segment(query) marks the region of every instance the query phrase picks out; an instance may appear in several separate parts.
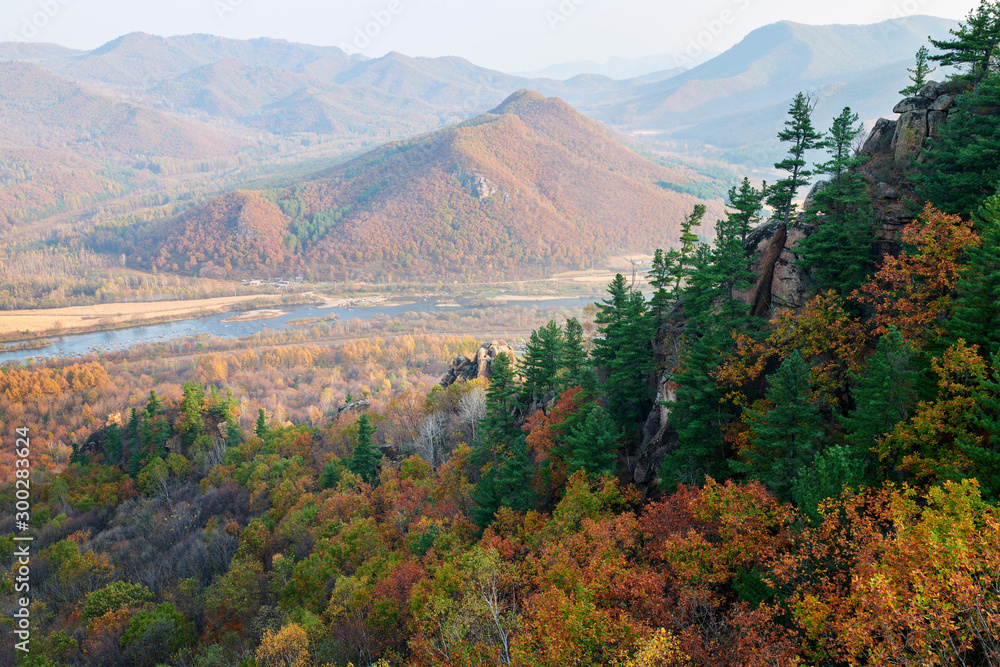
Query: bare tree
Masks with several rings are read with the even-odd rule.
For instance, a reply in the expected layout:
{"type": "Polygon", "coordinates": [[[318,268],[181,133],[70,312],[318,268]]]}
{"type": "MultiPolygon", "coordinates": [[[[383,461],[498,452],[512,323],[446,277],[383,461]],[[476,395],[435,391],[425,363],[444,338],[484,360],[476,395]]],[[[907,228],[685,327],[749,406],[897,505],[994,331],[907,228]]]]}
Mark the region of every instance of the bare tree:
{"type": "Polygon", "coordinates": [[[458,407],[458,415],[461,423],[471,427],[471,440],[475,442],[476,436],[476,430],[478,423],[486,416],[486,393],[484,388],[480,386],[465,394],[460,401],[458,407]]]}
{"type": "Polygon", "coordinates": [[[419,454],[434,468],[437,464],[437,454],[445,439],[445,427],[447,423],[447,416],[443,411],[439,411],[425,417],[419,428],[419,434],[414,444],[419,454]]]}

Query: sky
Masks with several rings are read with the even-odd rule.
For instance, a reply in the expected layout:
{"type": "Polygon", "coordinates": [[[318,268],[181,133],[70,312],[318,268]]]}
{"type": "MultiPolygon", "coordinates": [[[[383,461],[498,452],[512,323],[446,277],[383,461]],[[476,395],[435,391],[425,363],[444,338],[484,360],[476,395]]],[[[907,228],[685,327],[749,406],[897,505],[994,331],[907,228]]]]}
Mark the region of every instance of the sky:
{"type": "Polygon", "coordinates": [[[50,42],[81,49],[92,49],[125,33],[141,31],[163,36],[204,33],[240,39],[265,36],[318,45],[337,46],[375,58],[395,50],[411,56],[460,55],[482,66],[510,72],[540,69],[553,64],[583,60],[603,63],[612,57],[633,58],[664,53],[723,52],[755,28],[784,19],[810,24],[869,23],[919,14],[962,19],[980,0],[446,0],[0,0],[0,41],[50,42]]]}

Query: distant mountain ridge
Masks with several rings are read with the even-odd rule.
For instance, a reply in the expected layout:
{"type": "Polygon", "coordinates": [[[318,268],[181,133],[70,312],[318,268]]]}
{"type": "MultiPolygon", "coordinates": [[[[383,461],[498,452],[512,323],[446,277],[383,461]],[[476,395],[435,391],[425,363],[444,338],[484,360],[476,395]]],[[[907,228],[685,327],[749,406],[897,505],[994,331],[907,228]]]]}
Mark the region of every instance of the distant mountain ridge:
{"type": "Polygon", "coordinates": [[[821,100],[816,113],[831,116],[847,104],[872,121],[890,108],[896,91],[903,86],[916,49],[927,43],[927,35],[944,36],[957,22],[926,16],[914,16],[875,24],[812,26],[783,21],[756,29],[728,51],[687,70],[676,69],[677,57],[669,54],[642,59],[613,59],[595,68],[596,63],[573,63],[536,73],[557,78],[525,78],[483,68],[459,57],[413,58],[395,52],[375,59],[348,55],[336,47],[313,46],[266,38],[242,41],[202,35],[163,38],[142,33],[126,34],[90,52],[40,44],[0,44],[0,57],[30,60],[59,76],[174,114],[190,115],[210,123],[220,121],[278,135],[306,133],[351,135],[368,147],[446,126],[494,107],[514,91],[525,88],[561,98],[585,114],[626,131],[642,131],[669,141],[715,148],[720,156],[735,162],[746,161],[747,153],[770,144],[789,100],[799,90],[813,91],[821,100]],[[646,69],[642,76],[618,79],[604,75],[633,75],[646,69]]]}
{"type": "Polygon", "coordinates": [[[896,101],[897,91],[908,83],[906,68],[912,66],[916,49],[928,44],[928,35],[945,36],[958,22],[927,16],[915,16],[869,25],[810,26],[785,21],[758,28],[722,55],[670,79],[611,94],[580,107],[585,113],[622,129],[659,131],[674,139],[697,142],[735,152],[729,156],[739,162],[739,150],[773,142],[791,98],[799,91],[810,92],[818,102],[814,117],[821,128],[845,106],[850,106],[864,119],[873,120],[886,113],[896,101]]]}

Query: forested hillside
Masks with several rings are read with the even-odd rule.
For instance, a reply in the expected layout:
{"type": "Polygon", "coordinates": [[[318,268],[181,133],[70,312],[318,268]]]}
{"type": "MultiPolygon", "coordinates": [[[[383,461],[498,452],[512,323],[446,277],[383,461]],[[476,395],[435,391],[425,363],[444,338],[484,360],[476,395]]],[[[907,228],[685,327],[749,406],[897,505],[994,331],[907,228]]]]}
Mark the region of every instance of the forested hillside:
{"type": "MultiPolygon", "coordinates": [[[[1000,152],[997,148],[1000,2],[985,0],[952,35],[918,58],[897,121],[879,122],[860,151],[854,147],[865,131],[851,108],[821,119],[807,94],[796,95],[775,144],[787,152],[772,184],[737,183],[719,216],[691,198],[675,229],[634,227],[657,243],[646,295],[618,274],[601,302],[581,316],[538,323],[519,354],[496,342],[489,364],[470,338],[389,335],[404,323],[377,322],[379,339],[331,345],[325,321],[307,322],[304,331],[233,343],[194,341],[109,358],[0,368],[0,409],[7,434],[32,424],[32,438],[70,441],[68,461],[34,458],[30,474],[9,460],[4,469],[32,487],[31,654],[18,657],[20,665],[307,665],[721,667],[1000,664],[1000,152]],[[473,353],[482,363],[471,379],[432,385],[427,375],[470,366],[473,353]],[[927,57],[961,72],[944,83],[929,82],[927,57]],[[796,196],[815,176],[824,180],[803,205],[796,196]],[[909,132],[923,117],[924,135],[909,132]]],[[[408,168],[449,187],[452,220],[462,221],[458,192],[474,210],[531,199],[504,172],[528,174],[555,155],[579,166],[598,197],[644,200],[657,169],[619,147],[587,142],[592,133],[563,104],[526,93],[453,130],[376,151],[270,201],[250,192],[217,202],[205,237],[274,235],[256,213],[280,210],[293,231],[321,206],[344,206],[343,192],[373,221],[399,180],[381,180],[408,168]],[[506,137],[517,131],[539,142],[531,162],[497,158],[506,137]],[[421,145],[435,147],[430,163],[411,161],[421,145]]],[[[2,515],[3,586],[13,589],[17,569],[14,516],[2,515]]],[[[339,252],[328,233],[313,240],[304,226],[304,252],[339,252]]],[[[359,261],[379,261],[358,234],[359,261]]],[[[353,207],[329,226],[351,228],[353,207]]],[[[9,507],[18,496],[12,483],[0,492],[9,507]]],[[[577,221],[576,237],[597,232],[577,221]]]]}
{"type": "Polygon", "coordinates": [[[261,193],[277,205],[256,205],[253,239],[266,253],[250,263],[239,244],[218,244],[225,235],[215,220],[235,202],[252,195],[228,195],[165,224],[120,249],[137,264],[169,270],[199,270],[210,267],[245,268],[255,265],[304,265],[320,276],[378,279],[397,277],[514,277],[590,267],[596,261],[616,253],[650,253],[655,245],[675,245],[684,213],[701,197],[714,213],[722,209],[714,199],[716,184],[688,167],[659,165],[624,147],[611,132],[574,111],[560,100],[521,90],[491,112],[436,133],[388,145],[332,169],[314,175],[285,190],[261,193]]]}

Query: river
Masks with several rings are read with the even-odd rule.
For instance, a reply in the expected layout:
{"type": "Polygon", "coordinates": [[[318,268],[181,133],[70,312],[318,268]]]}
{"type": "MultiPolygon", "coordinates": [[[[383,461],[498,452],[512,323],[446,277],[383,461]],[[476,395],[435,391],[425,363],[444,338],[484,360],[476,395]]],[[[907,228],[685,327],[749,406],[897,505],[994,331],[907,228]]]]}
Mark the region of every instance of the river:
{"type": "MultiPolygon", "coordinates": [[[[312,304],[285,307],[276,306],[265,309],[283,312],[280,316],[264,319],[228,321],[247,311],[234,311],[184,320],[90,333],[48,337],[52,344],[34,349],[0,352],[0,363],[50,357],[62,358],[106,351],[122,351],[140,343],[162,341],[178,337],[207,334],[217,338],[243,338],[265,330],[280,331],[289,321],[335,315],[342,322],[354,319],[367,320],[382,315],[392,318],[408,312],[419,313],[452,312],[463,314],[483,309],[461,299],[447,299],[447,305],[439,297],[419,298],[413,303],[388,303],[357,308],[341,307],[328,308],[312,304]]],[[[554,299],[541,301],[513,301],[492,307],[519,306],[581,308],[595,301],[594,297],[554,299]]]]}

